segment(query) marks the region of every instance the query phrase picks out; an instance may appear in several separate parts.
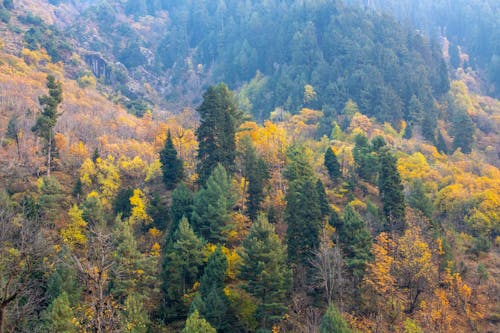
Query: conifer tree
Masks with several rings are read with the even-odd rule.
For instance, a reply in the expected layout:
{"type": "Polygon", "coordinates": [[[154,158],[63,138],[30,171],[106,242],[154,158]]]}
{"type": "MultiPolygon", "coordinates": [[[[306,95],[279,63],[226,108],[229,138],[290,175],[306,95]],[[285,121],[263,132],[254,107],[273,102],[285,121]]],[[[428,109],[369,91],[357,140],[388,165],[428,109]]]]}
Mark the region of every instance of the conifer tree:
{"type": "Polygon", "coordinates": [[[244,289],[260,301],[256,313],[253,314],[260,324],[260,328],[268,330],[272,328],[273,324],[280,320],[286,309],[286,297],[291,285],[291,272],[287,265],[286,247],[282,245],[280,240],[274,230],[274,226],[270,224],[264,215],[260,215],[252,226],[249,234],[242,244],[241,257],[241,265],[239,277],[245,281],[244,289]]]}
{"type": "Polygon", "coordinates": [[[192,312],[188,318],[182,331],[182,333],[217,333],[216,329],[211,326],[204,318],[200,317],[199,312],[200,311],[196,310],[192,312]]]}
{"type": "Polygon", "coordinates": [[[196,193],[194,200],[194,207],[192,217],[192,222],[193,228],[199,235],[204,237],[208,241],[214,243],[225,242],[227,233],[231,228],[231,212],[236,202],[235,191],[230,177],[222,165],[218,165],[213,171],[212,175],[207,179],[205,187],[196,193]]]}
{"type": "Polygon", "coordinates": [[[182,180],[183,176],[183,163],[181,159],[177,157],[177,152],[173,144],[170,130],[168,130],[167,137],[164,148],[160,152],[160,160],[162,167],[163,181],[168,191],[174,189],[177,184],[182,180]]]}
{"type": "Polygon", "coordinates": [[[179,223],[183,217],[190,218],[193,210],[193,194],[185,184],[181,183],[172,193],[172,199],[171,206],[169,211],[171,222],[168,234],[168,238],[167,241],[171,240],[177,230],[179,223]]]}
{"type": "Polygon", "coordinates": [[[329,216],[331,212],[331,208],[328,202],[328,200],[325,188],[322,181],[319,178],[316,183],[316,191],[318,195],[320,208],[322,216],[323,219],[329,216]]]}
{"type": "Polygon", "coordinates": [[[322,215],[319,196],[317,191],[312,169],[305,155],[303,147],[292,147],[288,153],[289,157],[289,162],[285,171],[285,175],[289,182],[289,186],[286,197],[287,204],[285,210],[285,221],[288,223],[287,234],[288,258],[292,263],[308,265],[311,254],[319,246],[319,233],[322,223],[322,215]]]}
{"type": "Polygon", "coordinates": [[[62,86],[61,82],[57,81],[53,75],[48,75],[46,85],[49,91],[48,95],[39,96],[39,102],[43,109],[37,119],[35,124],[32,129],[38,136],[45,140],[45,148],[47,156],[47,176],[50,176],[51,165],[54,141],[54,130],[57,120],[60,115],[57,110],[62,100],[62,86]]]}
{"type": "Polygon", "coordinates": [[[355,145],[353,149],[353,156],[356,166],[356,171],[359,177],[369,182],[373,182],[375,179],[377,171],[377,157],[372,150],[372,149],[365,134],[358,134],[355,138],[355,145]]]}
{"type": "Polygon", "coordinates": [[[62,292],[58,297],[53,300],[48,309],[48,324],[50,332],[59,333],[75,333],[79,332],[73,309],[71,308],[68,296],[66,292],[62,292]]]}
{"type": "Polygon", "coordinates": [[[397,158],[387,149],[383,149],[379,157],[380,161],[379,180],[379,194],[383,205],[383,209],[387,224],[391,231],[402,231],[405,220],[405,203],[402,184],[400,175],[397,169],[397,158]]]}
{"type": "Polygon", "coordinates": [[[248,136],[243,138],[241,143],[243,147],[243,174],[249,183],[248,185],[247,214],[252,220],[256,219],[262,201],[264,196],[264,185],[269,176],[267,165],[263,159],[258,157],[256,150],[248,136]]]}
{"type": "Polygon", "coordinates": [[[332,303],[328,308],[326,312],[321,321],[320,328],[320,333],[350,333],[353,331],[349,327],[347,322],[332,303]]]}
{"type": "Polygon", "coordinates": [[[330,147],[326,150],[324,158],[324,164],[327,169],[329,176],[332,181],[335,181],[339,179],[342,175],[340,165],[336,156],[331,147],[330,147]]]}
{"type": "Polygon", "coordinates": [[[448,154],[449,152],[449,150],[446,142],[441,131],[439,130],[437,135],[437,139],[436,146],[437,150],[441,153],[448,154]]]}
{"type": "Polygon", "coordinates": [[[193,302],[193,310],[198,310],[203,317],[219,332],[230,332],[231,317],[229,311],[229,300],[224,292],[227,266],[227,260],[220,246],[217,246],[216,250],[210,255],[202,277],[200,281],[199,294],[198,300],[193,302]]]}
{"type": "Polygon", "coordinates": [[[469,116],[465,110],[459,110],[453,115],[452,122],[453,148],[455,150],[461,148],[462,153],[468,154],[471,152],[474,139],[473,137],[475,129],[474,124],[469,116]]]}
{"type": "Polygon", "coordinates": [[[196,132],[199,144],[198,155],[199,163],[197,168],[200,184],[204,184],[218,164],[222,164],[227,171],[232,171],[234,164],[236,147],[235,140],[235,133],[241,119],[241,115],[236,106],[233,95],[225,84],[222,83],[215,86],[209,87],[203,96],[203,102],[197,109],[201,119],[201,123],[196,132]]]}
{"type": "Polygon", "coordinates": [[[141,296],[135,292],[131,292],[127,297],[124,304],[122,332],[133,333],[144,333],[148,332],[148,327],[150,323],[150,320],[147,312],[144,308],[144,302],[141,296]]]}
{"type": "Polygon", "coordinates": [[[180,222],[178,228],[173,237],[173,243],[167,245],[165,252],[162,277],[163,281],[162,289],[164,294],[164,300],[161,312],[166,322],[170,322],[181,319],[184,319],[187,314],[188,308],[183,301],[183,296],[192,288],[194,283],[198,280],[201,274],[200,270],[203,264],[203,241],[194,232],[189,224],[188,220],[184,217],[180,222]]]}
{"type": "Polygon", "coordinates": [[[364,273],[365,265],[371,258],[371,236],[364,221],[356,210],[349,204],[344,210],[342,221],[337,230],[338,236],[338,241],[340,242],[345,259],[347,268],[353,276],[355,281],[361,281],[364,273]]]}

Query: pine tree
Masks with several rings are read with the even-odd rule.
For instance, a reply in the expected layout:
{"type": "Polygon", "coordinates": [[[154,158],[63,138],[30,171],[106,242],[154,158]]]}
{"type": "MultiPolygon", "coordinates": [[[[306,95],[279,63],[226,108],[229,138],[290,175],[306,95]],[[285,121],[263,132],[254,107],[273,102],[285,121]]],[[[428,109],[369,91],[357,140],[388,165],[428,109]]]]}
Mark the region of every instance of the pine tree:
{"type": "Polygon", "coordinates": [[[321,321],[320,328],[320,333],[350,333],[353,331],[349,327],[347,322],[333,304],[328,307],[327,311],[323,317],[321,321]]]}
{"type": "Polygon", "coordinates": [[[216,329],[211,326],[204,318],[200,317],[198,310],[194,310],[188,318],[182,331],[182,333],[217,333],[216,329]]]}
{"type": "Polygon", "coordinates": [[[335,181],[339,179],[342,175],[339,162],[338,161],[337,157],[333,151],[331,147],[330,147],[326,150],[324,158],[324,164],[327,169],[329,176],[332,181],[335,181]]]}
{"type": "Polygon", "coordinates": [[[380,161],[379,182],[379,194],[383,205],[383,209],[386,220],[391,231],[402,231],[405,220],[405,203],[403,191],[403,186],[401,182],[401,178],[397,169],[397,159],[388,149],[384,149],[379,156],[380,161]]]}
{"type": "Polygon", "coordinates": [[[171,206],[169,211],[171,222],[168,234],[168,238],[167,241],[171,240],[177,230],[179,223],[183,217],[190,218],[193,210],[193,194],[183,182],[172,192],[172,199],[171,206]]]}
{"type": "Polygon", "coordinates": [[[198,155],[199,163],[197,168],[200,184],[204,184],[218,164],[222,164],[227,171],[232,171],[234,164],[236,147],[235,140],[235,133],[241,119],[241,115],[237,109],[235,104],[233,95],[225,84],[222,83],[215,86],[209,87],[203,96],[203,102],[197,109],[201,119],[200,125],[196,132],[199,144],[198,155]]]}
{"type": "Polygon", "coordinates": [[[438,132],[436,146],[437,150],[441,153],[448,154],[449,152],[449,150],[446,142],[441,131],[439,130],[438,132]]]}
{"type": "Polygon", "coordinates": [[[288,258],[292,263],[308,265],[310,256],[319,244],[319,233],[322,223],[322,215],[319,196],[317,191],[312,169],[308,161],[303,148],[297,147],[292,147],[288,154],[289,156],[289,162],[285,171],[285,175],[290,184],[286,196],[285,221],[288,223],[287,234],[288,258]]]}
{"type": "Polygon", "coordinates": [[[235,191],[230,177],[222,165],[218,165],[213,171],[212,175],[207,179],[205,187],[196,193],[194,200],[194,208],[192,216],[192,222],[193,228],[198,234],[202,236],[208,241],[213,243],[224,242],[228,231],[232,228],[231,212],[236,202],[235,191]]]}
{"type": "Polygon", "coordinates": [[[474,133],[475,129],[474,124],[469,116],[466,111],[462,110],[457,110],[452,119],[452,125],[453,145],[454,150],[461,148],[462,153],[469,154],[472,150],[472,146],[474,142],[474,133]]]}
{"type": "Polygon", "coordinates": [[[79,332],[78,327],[78,323],[76,320],[74,312],[70,304],[68,296],[66,292],[62,292],[50,305],[47,311],[48,313],[48,317],[47,319],[50,332],[59,333],[73,333],[79,332]]]}
{"type": "Polygon", "coordinates": [[[193,310],[198,310],[203,317],[219,332],[230,332],[231,317],[229,313],[229,300],[224,292],[225,284],[225,279],[227,267],[227,260],[220,246],[217,246],[216,250],[210,255],[202,277],[200,281],[199,293],[199,301],[193,302],[194,306],[193,310]],[[201,303],[201,306],[196,305],[201,303]]]}
{"type": "Polygon", "coordinates": [[[431,200],[425,192],[424,185],[421,179],[417,179],[412,182],[410,189],[410,192],[408,198],[408,204],[414,209],[416,209],[423,213],[426,217],[431,218],[433,205],[431,200]]]}
{"type": "Polygon", "coordinates": [[[286,297],[291,285],[291,272],[287,265],[286,247],[282,245],[280,240],[274,230],[274,226],[270,224],[264,215],[260,215],[252,226],[249,234],[243,242],[240,254],[241,258],[241,265],[239,278],[244,280],[244,289],[260,301],[256,312],[254,315],[260,324],[261,329],[271,329],[274,323],[278,322],[286,310],[286,297]]]}
{"type": "Polygon", "coordinates": [[[331,208],[328,202],[328,200],[325,188],[322,181],[319,178],[316,183],[316,191],[318,195],[320,208],[322,217],[322,220],[326,218],[330,215],[332,209],[331,208]]]}
{"type": "Polygon", "coordinates": [[[165,251],[162,277],[163,281],[162,289],[164,296],[164,300],[161,312],[166,322],[170,322],[181,319],[184,319],[188,311],[188,307],[183,301],[183,297],[192,288],[194,283],[198,280],[201,274],[200,270],[203,265],[203,260],[204,256],[203,249],[203,241],[194,232],[189,224],[188,220],[184,217],[180,222],[177,230],[174,235],[172,243],[168,245],[165,251]]]}
{"type": "Polygon", "coordinates": [[[172,190],[182,180],[183,176],[183,164],[182,160],[177,157],[177,152],[173,144],[170,130],[168,130],[167,137],[164,148],[160,152],[160,161],[162,166],[163,180],[167,190],[172,190]]]}
{"type": "Polygon", "coordinates": [[[241,140],[241,144],[243,147],[243,174],[249,184],[248,183],[247,215],[253,220],[255,220],[258,214],[259,209],[264,196],[264,186],[266,181],[269,177],[269,174],[267,166],[264,160],[258,157],[256,150],[248,136],[246,136],[241,140]]]}
{"type": "Polygon", "coordinates": [[[41,113],[37,118],[36,123],[32,129],[38,136],[45,140],[46,144],[45,148],[47,156],[47,176],[50,176],[51,165],[54,141],[54,130],[57,120],[60,115],[57,111],[58,107],[62,101],[62,86],[61,82],[57,81],[54,76],[48,75],[46,85],[49,91],[48,95],[39,96],[39,103],[43,108],[41,113]]]}
{"type": "Polygon", "coordinates": [[[351,205],[348,205],[344,210],[342,221],[337,230],[339,240],[346,261],[346,265],[348,269],[353,276],[355,281],[361,281],[364,273],[365,265],[371,258],[371,236],[364,221],[361,217],[351,205]]]}
{"type": "Polygon", "coordinates": [[[134,333],[144,333],[148,332],[148,327],[150,323],[150,320],[147,312],[144,308],[144,302],[141,296],[135,292],[131,292],[127,297],[124,304],[123,319],[122,329],[121,332],[134,333]]]}
{"type": "Polygon", "coordinates": [[[377,164],[378,162],[376,154],[372,150],[372,148],[369,143],[367,137],[363,134],[358,134],[355,138],[355,145],[353,149],[353,156],[356,166],[356,171],[359,177],[369,182],[373,182],[375,180],[377,172],[377,164]]]}

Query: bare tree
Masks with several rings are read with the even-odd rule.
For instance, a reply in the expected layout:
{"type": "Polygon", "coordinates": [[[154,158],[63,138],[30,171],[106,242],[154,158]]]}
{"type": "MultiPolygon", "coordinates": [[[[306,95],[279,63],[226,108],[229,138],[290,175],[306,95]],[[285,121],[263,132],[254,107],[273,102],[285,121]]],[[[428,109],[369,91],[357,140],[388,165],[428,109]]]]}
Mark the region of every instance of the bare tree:
{"type": "Polygon", "coordinates": [[[344,274],[344,264],[340,247],[335,245],[331,240],[331,236],[324,228],[320,245],[314,254],[310,261],[315,270],[315,279],[318,284],[324,291],[326,300],[329,306],[334,300],[339,309],[343,308],[344,289],[346,288],[346,283],[347,281],[344,274]]]}
{"type": "Polygon", "coordinates": [[[84,301],[88,306],[92,314],[85,319],[83,324],[91,331],[99,333],[104,332],[118,332],[119,329],[118,306],[112,296],[108,292],[112,268],[115,264],[113,256],[114,246],[111,235],[106,229],[105,225],[100,224],[89,228],[88,243],[86,247],[83,251],[73,252],[70,256],[80,275],[80,277],[85,286],[85,297],[84,301]]]}
{"type": "Polygon", "coordinates": [[[4,333],[7,329],[12,330],[22,323],[21,319],[25,319],[38,310],[44,299],[43,294],[42,283],[40,276],[44,266],[43,259],[47,253],[48,245],[42,234],[38,223],[26,219],[15,204],[11,202],[7,194],[0,192],[0,333],[4,333]],[[22,298],[24,302],[16,302],[22,298]]]}

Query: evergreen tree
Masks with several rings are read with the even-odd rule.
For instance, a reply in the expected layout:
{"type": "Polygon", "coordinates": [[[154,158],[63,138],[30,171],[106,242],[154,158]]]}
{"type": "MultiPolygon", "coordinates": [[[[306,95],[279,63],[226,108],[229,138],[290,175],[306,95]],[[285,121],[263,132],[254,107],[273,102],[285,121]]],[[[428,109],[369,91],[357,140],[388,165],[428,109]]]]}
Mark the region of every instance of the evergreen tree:
{"type": "Polygon", "coordinates": [[[172,192],[172,197],[171,206],[169,211],[171,222],[168,234],[168,238],[167,241],[171,240],[177,230],[179,223],[183,217],[190,218],[193,210],[193,194],[183,182],[172,192]]]}
{"type": "Polygon", "coordinates": [[[469,116],[466,111],[459,109],[461,110],[456,111],[452,119],[452,125],[453,145],[454,150],[461,148],[462,153],[468,154],[472,151],[472,147],[474,140],[474,133],[475,129],[474,124],[469,116]]]}
{"type": "Polygon", "coordinates": [[[422,134],[425,139],[433,143],[435,142],[435,134],[437,126],[437,121],[435,115],[430,112],[425,112],[422,122],[422,134]]]}
{"type": "Polygon", "coordinates": [[[96,147],[93,152],[92,156],[92,160],[95,164],[97,160],[99,157],[100,159],[100,155],[98,147],[96,147]]]}
{"type": "Polygon", "coordinates": [[[222,165],[218,165],[213,171],[212,175],[206,180],[206,186],[196,193],[194,200],[194,207],[192,217],[192,222],[193,228],[198,234],[202,236],[208,241],[214,243],[223,242],[226,240],[226,236],[232,225],[231,213],[236,201],[235,191],[230,177],[222,165]]]}
{"type": "Polygon", "coordinates": [[[148,327],[150,323],[150,320],[147,312],[144,308],[144,303],[140,295],[135,292],[131,292],[127,297],[124,304],[122,332],[133,333],[144,333],[148,332],[148,327]]]}
{"type": "Polygon", "coordinates": [[[269,177],[269,174],[267,166],[264,160],[258,157],[256,150],[248,136],[247,136],[242,139],[241,144],[243,147],[243,174],[249,183],[248,185],[247,214],[252,220],[256,219],[262,201],[264,196],[264,186],[266,181],[269,177]]]}
{"type": "Polygon", "coordinates": [[[331,147],[330,147],[326,150],[324,158],[324,164],[327,169],[329,176],[332,181],[335,181],[339,179],[342,175],[340,165],[336,156],[331,147]]]}
{"type": "Polygon", "coordinates": [[[31,130],[44,140],[46,144],[45,149],[47,156],[47,176],[50,176],[51,165],[54,141],[54,130],[57,120],[60,115],[57,111],[59,105],[62,101],[62,84],[58,81],[52,75],[48,75],[46,85],[49,91],[48,95],[39,96],[39,103],[43,108],[40,114],[37,118],[36,123],[31,130]]]}
{"type": "Polygon", "coordinates": [[[338,240],[342,248],[342,252],[344,255],[347,267],[353,276],[355,281],[359,282],[362,278],[365,270],[365,265],[371,258],[371,236],[368,230],[365,222],[356,210],[349,204],[344,210],[342,221],[337,230],[338,236],[338,240]]]}
{"type": "Polygon", "coordinates": [[[379,156],[380,160],[379,183],[379,193],[382,204],[385,217],[389,228],[393,231],[395,230],[402,231],[405,220],[405,204],[403,191],[403,187],[399,173],[397,169],[397,159],[388,149],[384,149],[379,156]]]}
{"type": "Polygon", "coordinates": [[[188,318],[182,331],[182,333],[217,333],[216,329],[211,326],[204,318],[200,317],[198,310],[194,310],[188,318]]]}
{"type": "Polygon", "coordinates": [[[333,304],[328,307],[327,311],[323,317],[321,321],[320,328],[320,333],[351,333],[352,331],[349,326],[345,319],[344,319],[340,313],[333,304]]]}
{"type": "Polygon", "coordinates": [[[184,319],[188,311],[188,307],[183,301],[183,297],[192,288],[194,283],[199,279],[204,256],[203,249],[203,241],[194,232],[189,224],[188,220],[184,217],[180,222],[177,230],[174,235],[172,243],[167,245],[165,251],[162,277],[163,281],[162,289],[164,296],[164,300],[162,308],[162,315],[167,323],[168,322],[184,319]]]}
{"type": "Polygon", "coordinates": [[[219,332],[230,332],[231,322],[231,317],[229,313],[229,300],[224,292],[225,284],[225,279],[227,267],[227,260],[220,246],[217,246],[216,250],[210,255],[202,277],[200,281],[199,294],[198,300],[193,303],[193,310],[198,310],[203,317],[219,332]]]}
{"type": "Polygon", "coordinates": [[[325,188],[322,181],[319,178],[316,183],[316,191],[318,195],[320,208],[322,216],[323,219],[329,216],[332,210],[328,202],[328,200],[325,188]]]}
{"type": "Polygon", "coordinates": [[[412,209],[416,209],[423,213],[427,218],[430,218],[432,214],[432,210],[433,206],[432,202],[428,195],[426,194],[422,180],[417,179],[412,182],[410,189],[410,192],[408,198],[408,203],[412,209]]]}
{"type": "Polygon", "coordinates": [[[182,160],[177,157],[177,152],[173,144],[170,130],[168,130],[167,137],[164,148],[160,152],[160,160],[162,167],[163,181],[168,191],[174,189],[178,182],[182,180],[183,176],[183,164],[182,160]]]}
{"type": "Polygon", "coordinates": [[[359,177],[369,182],[374,182],[377,172],[377,164],[378,162],[376,154],[373,153],[367,137],[363,134],[358,134],[355,138],[355,145],[353,149],[353,156],[356,166],[356,171],[359,177]]]}
{"type": "Polygon", "coordinates": [[[319,196],[316,188],[316,184],[313,177],[313,173],[303,149],[299,147],[292,147],[289,153],[289,162],[285,171],[285,175],[290,184],[286,196],[285,221],[288,223],[287,234],[288,258],[292,263],[308,265],[310,256],[319,244],[319,233],[322,223],[322,215],[319,196]]]}
{"type": "Polygon", "coordinates": [[[282,245],[280,240],[274,230],[274,226],[270,224],[264,215],[260,215],[252,226],[249,234],[242,244],[242,249],[240,253],[241,259],[241,265],[239,278],[245,281],[244,289],[260,301],[256,312],[254,315],[260,324],[260,328],[270,330],[274,323],[278,322],[286,311],[286,297],[291,285],[291,272],[287,265],[286,247],[282,245]]]}
{"type": "Polygon", "coordinates": [[[199,144],[198,155],[199,163],[197,168],[200,184],[204,184],[213,171],[219,163],[223,165],[226,170],[231,171],[234,165],[236,145],[235,144],[235,133],[241,119],[241,115],[238,111],[234,101],[233,95],[225,84],[222,83],[215,86],[209,87],[203,96],[203,102],[197,109],[201,119],[200,125],[196,132],[199,144]]]}
{"type": "Polygon", "coordinates": [[[439,130],[438,132],[436,146],[437,150],[441,153],[446,154],[450,153],[446,142],[441,131],[439,130]]]}
{"type": "Polygon", "coordinates": [[[50,305],[47,311],[48,313],[48,317],[47,319],[50,332],[59,333],[75,333],[79,332],[78,327],[73,310],[70,305],[69,299],[66,292],[62,292],[50,305]]]}

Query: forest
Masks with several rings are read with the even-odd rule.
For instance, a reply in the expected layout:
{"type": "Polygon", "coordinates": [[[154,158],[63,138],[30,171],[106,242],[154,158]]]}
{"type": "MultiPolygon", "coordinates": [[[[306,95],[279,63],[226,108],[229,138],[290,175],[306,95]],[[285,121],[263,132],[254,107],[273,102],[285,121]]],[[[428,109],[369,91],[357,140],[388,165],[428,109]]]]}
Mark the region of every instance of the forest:
{"type": "Polygon", "coordinates": [[[447,16],[446,1],[340,1],[336,0],[198,1],[2,0],[0,8],[0,332],[178,332],[189,333],[214,332],[497,332],[500,328],[500,103],[496,68],[499,7],[494,0],[459,2],[447,16]]]}

